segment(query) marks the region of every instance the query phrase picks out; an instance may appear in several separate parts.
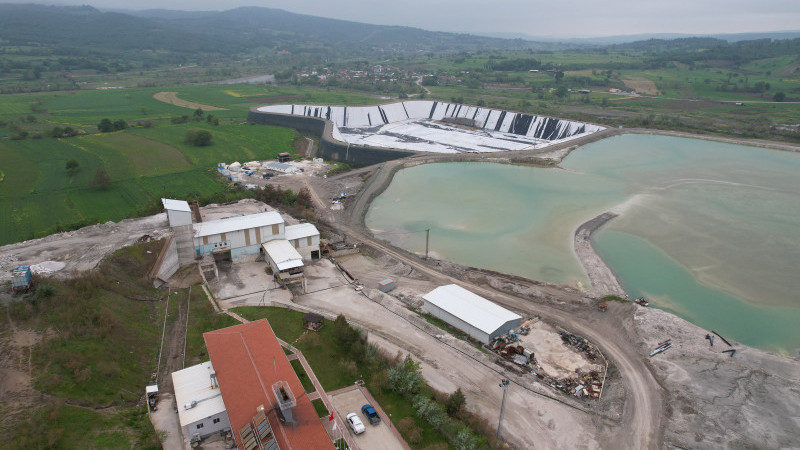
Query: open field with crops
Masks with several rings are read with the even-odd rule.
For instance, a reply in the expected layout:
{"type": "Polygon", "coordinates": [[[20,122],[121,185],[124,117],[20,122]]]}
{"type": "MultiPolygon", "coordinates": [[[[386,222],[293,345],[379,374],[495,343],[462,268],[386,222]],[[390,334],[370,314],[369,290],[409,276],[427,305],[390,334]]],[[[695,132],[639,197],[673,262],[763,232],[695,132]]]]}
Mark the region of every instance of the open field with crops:
{"type": "MultiPolygon", "coordinates": [[[[202,104],[214,104],[227,109],[213,112],[218,124],[211,123],[206,116],[196,117],[193,110],[170,105],[153,98],[156,89],[95,90],[0,96],[0,119],[6,122],[21,121],[30,134],[24,139],[0,138],[0,166],[3,176],[0,186],[0,245],[86,224],[121,219],[159,210],[158,198],[165,196],[203,199],[221,195],[230,189],[225,181],[217,176],[214,168],[218,162],[246,161],[273,158],[280,152],[293,151],[293,142],[297,135],[293,130],[271,127],[246,125],[247,110],[256,104],[249,98],[299,96],[299,90],[242,85],[238,86],[196,86],[177,89],[178,97],[202,104]],[[185,142],[187,130],[207,129],[213,136],[211,146],[196,147],[185,142]],[[130,128],[108,133],[98,133],[97,126],[103,118],[126,120],[130,128]],[[102,168],[111,177],[111,183],[106,189],[92,185],[97,170],[102,168]],[[53,127],[78,129],[73,137],[52,137],[53,127]],[[68,161],[77,162],[77,169],[67,170],[68,161]]],[[[321,91],[317,94],[303,94],[315,101],[340,100],[353,102],[366,102],[367,96],[342,94],[335,96],[321,91]]]]}

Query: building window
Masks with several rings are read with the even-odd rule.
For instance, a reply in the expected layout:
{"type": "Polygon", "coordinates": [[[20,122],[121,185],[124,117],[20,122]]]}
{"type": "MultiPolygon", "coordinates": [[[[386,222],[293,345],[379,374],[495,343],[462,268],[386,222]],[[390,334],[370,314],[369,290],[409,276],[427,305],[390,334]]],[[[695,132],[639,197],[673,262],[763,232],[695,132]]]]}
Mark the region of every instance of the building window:
{"type": "Polygon", "coordinates": [[[220,422],[220,418],[215,418],[214,420],[213,418],[213,423],[216,424],[220,422]]]}
{"type": "Polygon", "coordinates": [[[202,423],[198,424],[197,423],[196,428],[199,429],[203,428],[204,424],[202,423]]]}

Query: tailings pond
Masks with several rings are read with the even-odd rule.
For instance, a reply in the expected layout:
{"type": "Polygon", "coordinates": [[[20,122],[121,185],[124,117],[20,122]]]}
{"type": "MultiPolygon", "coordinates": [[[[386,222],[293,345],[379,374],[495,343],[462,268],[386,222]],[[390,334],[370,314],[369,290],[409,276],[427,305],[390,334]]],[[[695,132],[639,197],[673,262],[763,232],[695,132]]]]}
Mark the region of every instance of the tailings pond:
{"type": "Polygon", "coordinates": [[[416,253],[425,253],[425,229],[430,229],[430,255],[469,265],[580,288],[589,282],[573,251],[573,234],[578,225],[611,208],[622,214],[593,235],[594,247],[614,271],[630,297],[646,296],[654,305],[748,345],[784,352],[800,347],[800,286],[797,267],[800,255],[800,154],[699,140],[649,135],[622,135],[587,145],[571,153],[556,170],[487,163],[436,163],[399,170],[388,189],[373,202],[365,221],[377,236],[416,253]]]}

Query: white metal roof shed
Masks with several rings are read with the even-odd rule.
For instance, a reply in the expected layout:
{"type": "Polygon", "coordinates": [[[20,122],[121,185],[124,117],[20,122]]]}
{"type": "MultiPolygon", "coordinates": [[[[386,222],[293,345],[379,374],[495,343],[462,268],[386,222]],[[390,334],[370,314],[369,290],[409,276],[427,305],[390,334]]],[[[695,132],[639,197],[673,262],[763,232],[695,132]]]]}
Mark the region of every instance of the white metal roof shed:
{"type": "Polygon", "coordinates": [[[187,212],[191,212],[190,206],[187,201],[163,198],[161,198],[162,204],[165,210],[169,210],[187,212]]]}
{"type": "Polygon", "coordinates": [[[182,427],[217,414],[226,410],[218,383],[212,389],[211,374],[215,372],[210,361],[177,371],[172,373],[173,384],[180,423],[182,427]],[[184,407],[193,401],[197,402],[195,406],[188,409],[184,407]]]}
{"type": "Polygon", "coordinates": [[[309,223],[302,223],[297,225],[285,226],[285,235],[287,240],[299,239],[312,236],[318,235],[320,234],[317,228],[313,224],[309,223]]]}
{"type": "Polygon", "coordinates": [[[292,245],[286,240],[279,239],[277,240],[273,240],[261,245],[272,262],[273,261],[280,271],[303,266],[303,262],[302,257],[292,245]]]}
{"type": "Polygon", "coordinates": [[[454,284],[439,287],[424,295],[423,298],[434,305],[455,316],[472,326],[488,334],[492,333],[505,323],[511,320],[521,319],[521,316],[467,290],[454,284]]]}
{"type": "Polygon", "coordinates": [[[213,235],[235,231],[283,223],[284,221],[278,212],[271,211],[252,215],[239,216],[198,223],[194,225],[195,237],[200,237],[213,235]]]}

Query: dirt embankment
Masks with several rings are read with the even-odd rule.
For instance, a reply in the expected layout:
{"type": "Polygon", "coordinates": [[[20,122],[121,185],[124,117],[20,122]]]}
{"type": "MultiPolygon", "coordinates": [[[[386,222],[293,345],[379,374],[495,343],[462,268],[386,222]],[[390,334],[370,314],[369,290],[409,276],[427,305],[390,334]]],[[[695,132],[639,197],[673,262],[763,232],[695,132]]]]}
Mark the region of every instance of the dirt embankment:
{"type": "Polygon", "coordinates": [[[591,242],[592,233],[617,216],[617,213],[605,212],[579,226],[574,235],[574,250],[588,276],[591,285],[588,292],[592,296],[597,298],[609,295],[614,295],[626,298],[627,295],[610,268],[595,251],[591,242]]]}
{"type": "Polygon", "coordinates": [[[204,111],[211,111],[226,110],[225,108],[221,108],[208,105],[201,104],[180,99],[177,96],[177,92],[160,92],[153,95],[153,97],[157,100],[177,106],[194,109],[200,109],[204,111]]]}

